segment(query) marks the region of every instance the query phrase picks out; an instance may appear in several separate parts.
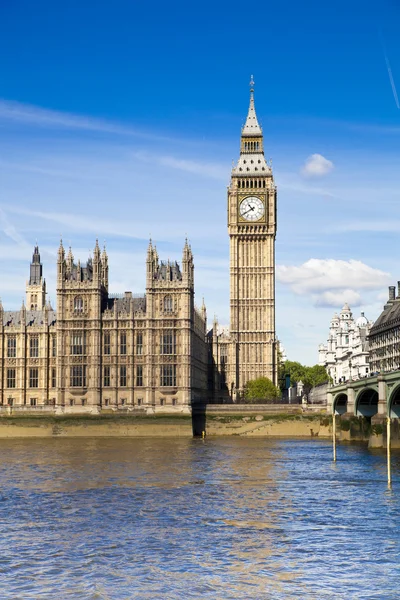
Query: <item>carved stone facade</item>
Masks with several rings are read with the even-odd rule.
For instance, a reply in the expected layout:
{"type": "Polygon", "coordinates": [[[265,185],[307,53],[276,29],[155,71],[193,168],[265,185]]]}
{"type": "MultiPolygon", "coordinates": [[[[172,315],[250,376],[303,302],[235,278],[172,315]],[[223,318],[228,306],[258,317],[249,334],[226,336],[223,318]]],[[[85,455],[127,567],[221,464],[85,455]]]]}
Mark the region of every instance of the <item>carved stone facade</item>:
{"type": "Polygon", "coordinates": [[[380,373],[392,371],[400,369],[400,282],[398,282],[397,297],[396,295],[396,286],[389,286],[389,296],[382,312],[374,324],[369,333],[370,372],[375,373],[380,373]]]}
{"type": "Polygon", "coordinates": [[[193,402],[205,400],[207,385],[206,309],[204,303],[199,311],[194,305],[194,271],[192,250],[186,241],[181,264],[160,261],[155,247],[150,242],[146,262],[146,294],[141,296],[127,292],[123,295],[113,295],[108,293],[108,257],[105,249],[101,254],[97,241],[93,255],[84,266],[74,260],[71,248],[66,257],[62,242],[58,250],[57,271],[57,313],[45,301],[45,283],[43,279],[39,251],[36,246],[31,265],[31,274],[26,291],[28,306],[14,312],[4,311],[0,305],[0,404],[17,407],[54,405],[57,411],[73,412],[140,408],[148,411],[189,411],[193,402]]]}
{"type": "Polygon", "coordinates": [[[367,377],[370,373],[368,338],[373,322],[368,320],[363,312],[359,318],[355,319],[349,306],[346,302],[339,314],[335,313],[331,319],[327,344],[321,344],[319,347],[319,365],[324,366],[334,384],[340,383],[345,381],[367,377]]]}
{"type": "Polygon", "coordinates": [[[226,394],[235,400],[241,395],[247,382],[265,376],[277,385],[277,343],[275,329],[275,241],[277,225],[277,193],[270,164],[264,159],[263,134],[255,112],[253,82],[251,80],[250,104],[246,122],[242,130],[240,156],[237,165],[233,168],[228,193],[228,230],[230,241],[230,331],[219,332],[216,323],[209,337],[216,372],[213,378],[214,397],[220,399],[226,394]]]}

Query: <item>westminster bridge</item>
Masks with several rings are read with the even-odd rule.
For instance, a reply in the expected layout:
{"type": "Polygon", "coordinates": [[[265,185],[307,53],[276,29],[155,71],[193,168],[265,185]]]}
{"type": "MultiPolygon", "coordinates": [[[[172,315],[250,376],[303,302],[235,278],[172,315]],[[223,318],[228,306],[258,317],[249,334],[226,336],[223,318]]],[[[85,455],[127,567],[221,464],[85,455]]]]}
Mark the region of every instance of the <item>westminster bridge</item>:
{"type": "Polygon", "coordinates": [[[395,418],[400,418],[400,370],[397,370],[356,380],[351,380],[328,388],[327,399],[327,410],[341,415],[345,414],[357,416],[382,418],[386,417],[395,418]]]}

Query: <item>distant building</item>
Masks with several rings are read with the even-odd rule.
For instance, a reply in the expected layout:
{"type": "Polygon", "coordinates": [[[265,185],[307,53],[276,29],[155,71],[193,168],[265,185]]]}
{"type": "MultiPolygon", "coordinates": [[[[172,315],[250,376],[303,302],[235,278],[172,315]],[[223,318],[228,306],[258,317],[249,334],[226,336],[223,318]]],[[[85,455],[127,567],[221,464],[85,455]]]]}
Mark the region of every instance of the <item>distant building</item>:
{"type": "Polygon", "coordinates": [[[346,302],[339,315],[335,313],[331,321],[327,343],[319,345],[319,364],[325,367],[327,371],[334,383],[351,379],[358,379],[369,375],[371,368],[369,362],[369,347],[368,338],[373,322],[369,321],[362,312],[360,317],[355,320],[348,304],[346,302]]]}
{"type": "Polygon", "coordinates": [[[146,263],[146,294],[110,294],[108,288],[108,257],[106,251],[101,252],[97,242],[92,256],[85,264],[75,261],[70,248],[66,256],[62,243],[58,249],[57,272],[57,312],[46,301],[46,286],[38,247],[35,247],[26,289],[26,303],[17,311],[7,311],[0,305],[0,404],[17,407],[32,406],[52,406],[63,412],[128,409],[139,408],[154,411],[189,411],[191,404],[205,398],[207,391],[206,307],[197,309],[194,304],[194,271],[192,250],[186,241],[180,266],[177,262],[160,261],[156,249],[150,241],[146,263]]]}
{"type": "Polygon", "coordinates": [[[370,363],[372,372],[385,372],[400,369],[400,282],[398,282],[398,292],[396,297],[396,290],[395,286],[389,286],[389,297],[387,302],[384,307],[383,311],[375,322],[370,332],[369,338],[370,352],[370,363]]]}

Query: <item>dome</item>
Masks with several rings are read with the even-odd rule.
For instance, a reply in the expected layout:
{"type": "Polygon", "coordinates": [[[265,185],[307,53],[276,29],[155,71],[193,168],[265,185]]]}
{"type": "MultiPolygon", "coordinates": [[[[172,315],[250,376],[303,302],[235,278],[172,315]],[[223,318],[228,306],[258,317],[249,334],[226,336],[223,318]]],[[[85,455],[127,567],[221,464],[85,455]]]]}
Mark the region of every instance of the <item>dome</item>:
{"type": "Polygon", "coordinates": [[[368,321],[366,317],[365,316],[364,312],[362,312],[360,317],[356,320],[356,326],[360,327],[364,327],[368,325],[368,321]]]}

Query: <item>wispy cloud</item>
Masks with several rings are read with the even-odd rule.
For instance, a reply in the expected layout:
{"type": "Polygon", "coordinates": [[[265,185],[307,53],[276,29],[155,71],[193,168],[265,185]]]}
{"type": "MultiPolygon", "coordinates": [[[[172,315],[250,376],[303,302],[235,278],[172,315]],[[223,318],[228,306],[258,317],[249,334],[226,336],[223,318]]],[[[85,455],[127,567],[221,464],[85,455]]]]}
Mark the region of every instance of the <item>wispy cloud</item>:
{"type": "Polygon", "coordinates": [[[227,181],[229,169],[226,164],[215,162],[214,163],[190,159],[185,159],[170,155],[159,155],[141,151],[134,154],[135,158],[147,163],[156,163],[162,166],[190,173],[207,177],[224,181],[227,181]]]}
{"type": "Polygon", "coordinates": [[[16,243],[21,246],[28,246],[27,242],[25,239],[16,228],[10,221],[6,214],[4,210],[0,206],[0,226],[5,235],[16,243]]]}
{"type": "Polygon", "coordinates": [[[386,48],[384,41],[382,32],[380,32],[380,36],[386,65],[393,95],[397,108],[400,109],[400,106],[397,92],[393,76],[391,67],[387,53],[386,48]]]}
{"type": "Polygon", "coordinates": [[[155,140],[167,140],[170,138],[161,136],[107,120],[84,116],[65,112],[42,108],[37,106],[0,99],[0,120],[7,121],[14,121],[41,127],[72,129],[114,134],[126,136],[132,136],[155,140]]]}

